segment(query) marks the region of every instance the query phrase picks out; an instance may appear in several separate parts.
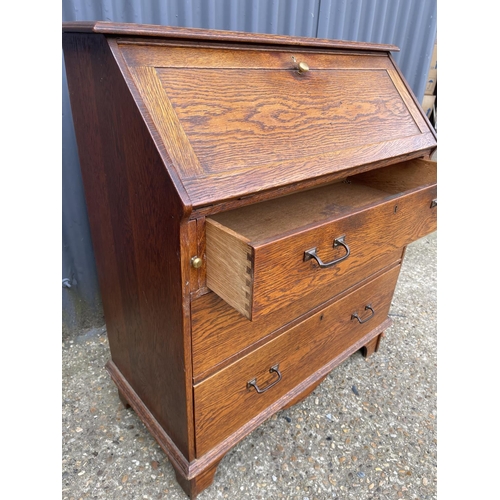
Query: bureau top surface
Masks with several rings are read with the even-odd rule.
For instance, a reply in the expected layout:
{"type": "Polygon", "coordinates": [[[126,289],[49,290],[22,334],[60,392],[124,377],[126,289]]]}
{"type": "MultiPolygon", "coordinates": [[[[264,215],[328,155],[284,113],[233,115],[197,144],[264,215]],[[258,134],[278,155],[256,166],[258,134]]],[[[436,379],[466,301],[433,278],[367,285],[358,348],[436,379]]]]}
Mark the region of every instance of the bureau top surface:
{"type": "Polygon", "coordinates": [[[182,185],[193,207],[199,207],[301,183],[324,179],[368,165],[387,163],[417,152],[426,153],[436,146],[436,136],[390,55],[397,47],[387,45],[183,28],[97,22],[93,23],[64,23],[63,31],[105,36],[116,61],[171,176],[182,185]]]}
{"type": "Polygon", "coordinates": [[[102,33],[100,34],[164,38],[169,39],[177,39],[221,41],[281,45],[339,48],[368,49],[372,51],[399,51],[398,46],[387,44],[380,44],[351,41],[313,38],[307,37],[295,37],[283,35],[205,29],[143,24],[123,23],[118,23],[103,21],[78,21],[62,23],[62,32],[102,33]]]}

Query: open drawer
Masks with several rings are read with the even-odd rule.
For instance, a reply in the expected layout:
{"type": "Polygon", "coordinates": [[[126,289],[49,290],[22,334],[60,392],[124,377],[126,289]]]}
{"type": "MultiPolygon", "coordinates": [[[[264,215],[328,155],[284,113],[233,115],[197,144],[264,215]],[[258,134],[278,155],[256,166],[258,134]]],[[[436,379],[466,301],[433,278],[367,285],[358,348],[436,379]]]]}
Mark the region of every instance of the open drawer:
{"type": "MultiPolygon", "coordinates": [[[[324,285],[338,280],[342,287],[333,294],[340,292],[377,270],[377,261],[384,262],[384,256],[437,229],[437,164],[431,161],[412,160],[346,178],[340,182],[215,215],[206,219],[207,286],[248,319],[253,320],[296,300],[324,285]]],[[[318,298],[318,304],[330,297],[318,298]]]]}

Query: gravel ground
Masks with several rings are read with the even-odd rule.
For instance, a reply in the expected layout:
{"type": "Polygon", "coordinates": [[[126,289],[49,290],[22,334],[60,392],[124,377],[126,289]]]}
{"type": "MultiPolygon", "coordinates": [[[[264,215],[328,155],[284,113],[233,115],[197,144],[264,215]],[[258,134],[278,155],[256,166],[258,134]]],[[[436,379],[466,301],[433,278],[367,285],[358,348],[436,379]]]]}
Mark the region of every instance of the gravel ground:
{"type": "MultiPolygon", "coordinates": [[[[358,352],[332,371],[322,384],[305,400],[291,408],[276,414],[231,450],[220,463],[213,484],[198,496],[198,500],[221,499],[286,499],[309,500],[338,499],[437,499],[437,337],[436,270],[437,234],[433,233],[409,246],[391,307],[392,327],[388,329],[378,352],[366,359],[358,352]]],[[[62,500],[97,499],[158,499],[187,500],[186,496],[176,481],[172,466],[133,411],[124,409],[119,400],[117,392],[104,367],[109,355],[106,332],[104,328],[88,331],[63,341],[62,422],[62,500]]]]}

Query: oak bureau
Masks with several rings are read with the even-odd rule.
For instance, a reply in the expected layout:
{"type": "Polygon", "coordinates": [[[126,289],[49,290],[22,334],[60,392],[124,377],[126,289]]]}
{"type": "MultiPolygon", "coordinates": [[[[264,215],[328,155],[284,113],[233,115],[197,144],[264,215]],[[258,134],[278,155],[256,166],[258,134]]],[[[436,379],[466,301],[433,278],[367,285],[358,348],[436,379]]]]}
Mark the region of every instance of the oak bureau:
{"type": "Polygon", "coordinates": [[[391,325],[388,312],[407,244],[437,229],[437,164],[428,159],[437,146],[436,135],[390,54],[398,48],[388,45],[144,25],[85,22],[63,24],[63,47],[76,135],[111,355],[107,368],[124,404],[132,406],[169,458],[181,486],[192,499],[212,482],[218,464],[227,451],[278,410],[291,406],[311,392],[334,367],[361,348],[367,356],[377,350],[382,333],[391,325]]]}

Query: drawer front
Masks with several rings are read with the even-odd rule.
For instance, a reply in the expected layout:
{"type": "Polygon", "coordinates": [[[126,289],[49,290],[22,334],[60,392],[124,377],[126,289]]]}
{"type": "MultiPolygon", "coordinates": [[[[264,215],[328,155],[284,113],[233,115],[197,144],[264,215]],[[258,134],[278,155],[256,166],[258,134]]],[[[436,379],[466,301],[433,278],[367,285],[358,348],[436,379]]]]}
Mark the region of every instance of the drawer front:
{"type": "MultiPolygon", "coordinates": [[[[205,378],[207,374],[217,371],[217,365],[222,363],[229,364],[228,359],[258,342],[265,342],[266,337],[277,334],[277,330],[306,314],[319,304],[332,301],[340,289],[348,293],[349,286],[352,281],[351,276],[347,274],[309,291],[299,299],[291,302],[282,307],[254,320],[250,321],[215,293],[211,292],[194,299],[191,305],[193,375],[197,381],[205,378]]],[[[382,272],[382,270],[398,263],[402,257],[403,249],[399,248],[377,259],[373,263],[369,273],[364,281],[374,277],[382,272]]]]}
{"type": "MultiPolygon", "coordinates": [[[[308,225],[289,230],[278,236],[250,239],[245,235],[255,236],[257,232],[237,232],[224,222],[245,230],[245,223],[241,224],[242,217],[248,210],[237,213],[238,220],[231,214],[222,214],[206,221],[207,255],[207,286],[247,318],[254,321],[311,294],[315,296],[310,307],[317,306],[329,298],[354,285],[382,267],[397,250],[436,229],[437,211],[432,202],[437,197],[437,188],[435,184],[402,194],[392,194],[362,185],[355,187],[336,185],[331,190],[339,195],[331,197],[332,203],[323,207],[323,211],[315,213],[310,217],[322,215],[322,219],[308,225]],[[353,205],[358,199],[351,201],[347,194],[353,193],[361,198],[361,206],[353,205]],[[328,287],[328,298],[321,292],[323,287],[328,287]],[[317,257],[305,260],[306,253],[317,257]],[[363,200],[370,200],[364,207],[363,200]]],[[[252,227],[279,222],[282,213],[277,208],[268,218],[270,223],[252,220],[252,227]]],[[[308,205],[304,203],[303,212],[307,213],[308,205]]],[[[265,221],[265,214],[259,219],[265,221]]],[[[297,218],[295,213],[292,222],[297,218]]]]}
{"type": "Polygon", "coordinates": [[[300,382],[320,369],[378,326],[387,318],[400,267],[399,265],[361,287],[217,373],[194,386],[195,427],[197,456],[199,457],[235,432],[248,421],[266,409],[269,405],[289,392],[300,382]],[[256,387],[247,385],[252,380],[256,387]]]}
{"type": "MultiPolygon", "coordinates": [[[[254,246],[253,262],[252,320],[299,299],[317,288],[328,284],[332,285],[331,291],[333,295],[354,284],[372,273],[388,255],[436,229],[437,211],[431,205],[437,195],[435,186],[413,193],[398,197],[348,216],[284,238],[254,246]],[[336,260],[341,260],[331,267],[323,268],[312,258],[304,262],[305,251],[316,249],[316,254],[322,262],[327,264],[336,260]],[[341,237],[343,245],[336,243],[341,237]]],[[[322,297],[318,297],[317,306],[321,303],[322,297]]]]}

